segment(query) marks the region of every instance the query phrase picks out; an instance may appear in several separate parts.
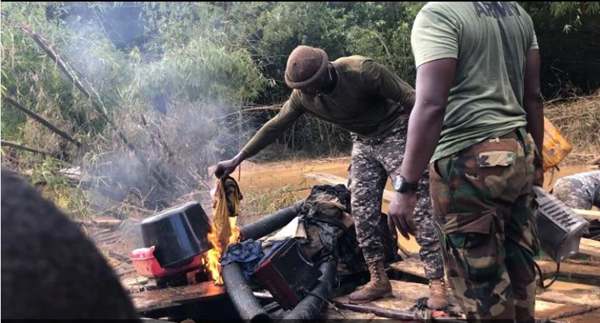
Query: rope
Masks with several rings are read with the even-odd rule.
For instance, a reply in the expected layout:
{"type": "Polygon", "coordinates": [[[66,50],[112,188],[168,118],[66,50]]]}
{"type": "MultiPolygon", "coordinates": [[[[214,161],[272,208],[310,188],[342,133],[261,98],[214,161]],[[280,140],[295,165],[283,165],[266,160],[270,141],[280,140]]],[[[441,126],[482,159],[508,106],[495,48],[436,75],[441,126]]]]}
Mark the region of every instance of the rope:
{"type": "Polygon", "coordinates": [[[539,321],[536,320],[537,323],[549,323],[553,320],[569,317],[575,316],[591,312],[600,309],[600,306],[591,306],[584,309],[568,312],[554,315],[544,319],[539,320],[539,321]]]}
{"type": "Polygon", "coordinates": [[[537,262],[534,261],[535,266],[537,269],[538,273],[540,277],[540,281],[539,285],[541,288],[546,289],[550,287],[556,280],[558,276],[560,268],[560,263],[557,263],[557,266],[555,274],[552,280],[548,285],[544,285],[543,280],[544,282],[544,277],[541,269],[537,263],[537,262]]]}

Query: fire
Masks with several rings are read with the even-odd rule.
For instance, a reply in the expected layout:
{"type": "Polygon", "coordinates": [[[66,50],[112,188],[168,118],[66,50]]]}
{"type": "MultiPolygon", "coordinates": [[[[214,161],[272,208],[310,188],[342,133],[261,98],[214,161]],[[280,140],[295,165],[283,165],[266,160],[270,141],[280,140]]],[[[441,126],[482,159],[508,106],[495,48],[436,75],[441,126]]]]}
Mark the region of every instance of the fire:
{"type": "MultiPolygon", "coordinates": [[[[210,274],[216,285],[223,285],[223,281],[220,272],[221,268],[220,263],[220,258],[221,258],[223,249],[222,249],[217,236],[217,230],[213,222],[211,222],[212,229],[210,233],[206,236],[212,245],[214,247],[208,251],[206,255],[206,267],[210,273],[210,274]]],[[[230,244],[237,243],[239,238],[240,232],[239,228],[235,224],[235,217],[230,219],[231,230],[231,234],[229,238],[229,243],[225,246],[225,250],[230,244]]]]}
{"type": "Polygon", "coordinates": [[[216,227],[211,222],[212,229],[210,233],[208,233],[208,240],[212,243],[213,248],[208,251],[206,255],[207,266],[206,267],[209,271],[213,280],[214,280],[216,285],[222,285],[223,281],[220,272],[220,264],[219,260],[221,256],[221,250],[220,245],[218,241],[216,227]]]}
{"type": "Polygon", "coordinates": [[[240,231],[238,227],[236,225],[236,218],[234,217],[230,219],[231,234],[229,238],[229,243],[228,245],[232,244],[237,243],[240,235],[240,231]]]}

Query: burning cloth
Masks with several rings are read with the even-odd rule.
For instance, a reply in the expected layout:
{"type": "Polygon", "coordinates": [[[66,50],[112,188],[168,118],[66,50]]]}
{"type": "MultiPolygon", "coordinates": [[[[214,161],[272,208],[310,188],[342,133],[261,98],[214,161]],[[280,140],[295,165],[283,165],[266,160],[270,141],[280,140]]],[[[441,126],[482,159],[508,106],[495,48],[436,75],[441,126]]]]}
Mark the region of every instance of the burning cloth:
{"type": "Polygon", "coordinates": [[[217,238],[219,242],[221,250],[225,250],[230,242],[230,238],[232,235],[232,226],[230,218],[239,216],[239,205],[243,197],[236,181],[232,177],[228,176],[216,181],[217,185],[212,195],[213,199],[213,222],[217,232],[217,238]]]}

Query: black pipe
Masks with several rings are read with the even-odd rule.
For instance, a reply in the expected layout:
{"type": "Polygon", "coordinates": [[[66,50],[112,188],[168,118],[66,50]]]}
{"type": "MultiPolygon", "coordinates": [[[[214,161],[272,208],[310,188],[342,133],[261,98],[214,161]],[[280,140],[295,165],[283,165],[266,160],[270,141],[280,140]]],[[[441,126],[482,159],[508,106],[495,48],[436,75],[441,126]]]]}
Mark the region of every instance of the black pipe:
{"type": "MultiPolygon", "coordinates": [[[[252,291],[248,285],[237,263],[230,263],[222,268],[222,276],[230,298],[241,318],[247,322],[253,323],[263,321],[273,322],[273,320],[263,308],[255,297],[252,291]]],[[[320,267],[322,274],[317,284],[292,311],[287,314],[284,319],[315,319],[320,312],[324,304],[324,300],[329,298],[333,288],[333,284],[337,270],[337,260],[332,260],[322,264],[320,267]]]]}
{"type": "Polygon", "coordinates": [[[286,320],[290,319],[295,320],[311,320],[316,318],[319,314],[324,305],[325,301],[329,298],[333,288],[333,284],[337,270],[337,260],[332,260],[321,264],[319,269],[322,273],[318,283],[300,302],[290,313],[285,316],[286,320]]]}
{"type": "Polygon", "coordinates": [[[295,203],[285,208],[283,208],[259,220],[246,225],[240,228],[241,238],[243,240],[251,239],[256,240],[261,238],[283,227],[292,221],[297,216],[304,201],[295,202],[295,203]]]}
{"type": "Polygon", "coordinates": [[[247,283],[238,264],[234,262],[223,266],[221,274],[229,296],[236,310],[242,319],[248,323],[263,322],[272,322],[272,320],[268,313],[264,310],[258,300],[254,297],[253,292],[247,283]]]}

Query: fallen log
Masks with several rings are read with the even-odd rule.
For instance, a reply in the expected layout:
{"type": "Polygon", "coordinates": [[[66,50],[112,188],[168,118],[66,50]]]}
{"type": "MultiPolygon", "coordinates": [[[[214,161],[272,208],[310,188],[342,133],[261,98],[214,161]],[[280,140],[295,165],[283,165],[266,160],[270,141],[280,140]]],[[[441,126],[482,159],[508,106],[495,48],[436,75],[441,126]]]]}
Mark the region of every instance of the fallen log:
{"type": "Polygon", "coordinates": [[[74,139],[68,134],[59,129],[43,118],[36,113],[27,108],[12,98],[2,95],[2,99],[29,116],[56,134],[69,141],[73,143],[78,147],[81,147],[81,143],[74,139]]]}

